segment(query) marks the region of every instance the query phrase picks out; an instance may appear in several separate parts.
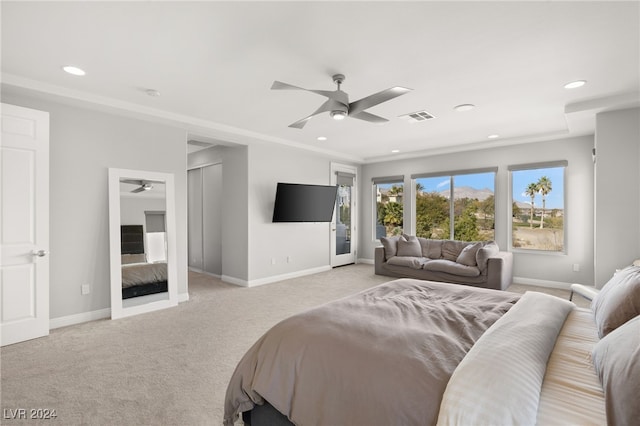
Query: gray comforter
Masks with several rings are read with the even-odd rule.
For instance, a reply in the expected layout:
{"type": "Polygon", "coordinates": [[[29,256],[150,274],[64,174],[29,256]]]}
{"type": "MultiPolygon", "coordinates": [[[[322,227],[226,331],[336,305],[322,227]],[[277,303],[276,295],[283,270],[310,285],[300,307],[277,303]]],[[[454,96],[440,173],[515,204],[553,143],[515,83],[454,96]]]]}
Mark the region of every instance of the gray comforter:
{"type": "Polygon", "coordinates": [[[291,317],[274,326],[250,348],[238,365],[229,383],[225,404],[224,425],[232,425],[239,412],[247,411],[266,400],[297,425],[326,425],[349,424],[386,425],[392,424],[429,425],[436,422],[443,393],[453,371],[478,338],[518,301],[520,294],[411,279],[398,279],[291,317]]]}

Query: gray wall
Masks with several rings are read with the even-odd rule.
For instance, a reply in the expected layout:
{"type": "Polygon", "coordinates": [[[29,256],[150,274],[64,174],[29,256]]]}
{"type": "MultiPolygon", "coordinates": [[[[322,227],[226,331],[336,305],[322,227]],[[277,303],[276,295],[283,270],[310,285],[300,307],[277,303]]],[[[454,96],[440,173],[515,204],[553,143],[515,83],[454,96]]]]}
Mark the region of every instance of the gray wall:
{"type": "MultiPolygon", "coordinates": [[[[598,115],[598,171],[595,183],[598,199],[594,201],[594,168],[591,156],[595,138],[586,136],[499,148],[370,164],[359,166],[359,258],[371,260],[377,242],[373,240],[373,205],[371,187],[371,177],[403,174],[408,177],[413,173],[461,170],[467,168],[498,167],[496,186],[496,239],[502,248],[508,244],[508,165],[567,159],[567,255],[515,253],[514,275],[533,282],[580,282],[592,285],[596,280],[594,270],[594,239],[598,248],[596,263],[604,276],[609,276],[612,270],[640,257],[640,207],[638,109],[598,115]],[[574,262],[580,265],[580,272],[572,272],[574,262]],[[594,222],[594,204],[598,218],[594,222]]],[[[48,111],[51,119],[51,302],[51,317],[56,318],[100,310],[110,307],[107,168],[111,167],[166,172],[175,174],[178,258],[179,294],[187,292],[187,178],[186,131],[177,128],[21,95],[3,94],[3,102],[48,111]],[[81,284],[91,284],[92,294],[85,296],[80,294],[81,284]]],[[[223,279],[242,284],[266,282],[275,278],[330,266],[330,224],[273,224],[271,220],[277,182],[330,184],[330,162],[340,160],[280,145],[256,143],[249,146],[219,146],[209,154],[222,161],[222,175],[221,236],[222,244],[221,267],[223,279]]],[[[207,160],[197,156],[190,165],[207,160]]]]}
{"type": "Polygon", "coordinates": [[[249,280],[258,280],[273,276],[284,275],[317,268],[328,267],[331,261],[330,252],[330,223],[272,223],[272,218],[277,182],[331,185],[331,158],[293,148],[282,146],[270,146],[257,144],[250,147],[249,156],[250,171],[249,182],[249,217],[250,237],[249,256],[250,260],[249,280]]]}
{"type": "Polygon", "coordinates": [[[143,225],[146,229],[146,218],[145,211],[166,211],[166,207],[165,198],[149,198],[125,196],[121,195],[120,201],[121,225],[143,225]]]}
{"type": "MultiPolygon", "coordinates": [[[[506,249],[508,241],[509,181],[508,165],[532,163],[559,160],[567,160],[569,164],[566,170],[567,194],[566,200],[567,254],[528,253],[514,252],[514,276],[525,279],[520,282],[547,284],[579,282],[592,285],[594,279],[593,263],[593,166],[591,154],[594,142],[592,137],[577,137],[544,142],[418,158],[369,164],[362,166],[360,197],[360,258],[373,259],[374,246],[379,245],[373,235],[374,209],[371,178],[395,175],[405,175],[405,186],[409,188],[411,173],[442,172],[498,166],[495,191],[496,203],[496,241],[502,249],[506,249]],[[572,267],[577,262],[580,266],[580,272],[573,272],[572,267]]],[[[411,197],[405,197],[405,232],[412,233],[408,213],[413,209],[411,197]]]]}
{"type": "Polygon", "coordinates": [[[616,270],[628,265],[634,260],[640,257],[640,108],[599,113],[596,118],[596,170],[595,189],[596,193],[595,214],[595,257],[596,285],[600,287],[605,284],[616,270]]]}
{"type": "Polygon", "coordinates": [[[52,319],[110,308],[109,230],[108,219],[108,167],[174,173],[176,194],[178,294],[187,293],[186,222],[186,131],[176,128],[72,106],[52,101],[2,93],[2,102],[50,112],[50,120],[50,315],[52,319]],[[80,290],[82,284],[91,284],[91,294],[82,296],[80,290]]]}
{"type": "Polygon", "coordinates": [[[247,189],[249,184],[248,146],[239,147],[223,147],[222,153],[223,157],[223,168],[222,173],[224,202],[221,207],[223,220],[222,229],[222,278],[229,281],[248,281],[249,271],[249,197],[247,189]]]}

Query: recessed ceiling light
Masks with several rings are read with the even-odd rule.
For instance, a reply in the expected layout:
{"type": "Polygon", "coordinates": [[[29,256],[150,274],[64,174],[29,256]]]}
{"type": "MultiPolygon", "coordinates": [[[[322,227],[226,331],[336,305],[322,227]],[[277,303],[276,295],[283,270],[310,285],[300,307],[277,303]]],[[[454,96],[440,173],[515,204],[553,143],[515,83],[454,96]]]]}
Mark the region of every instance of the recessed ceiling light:
{"type": "Polygon", "coordinates": [[[394,153],[398,153],[401,151],[397,149],[395,149],[390,152],[394,153]]]}
{"type": "Polygon", "coordinates": [[[497,134],[492,134],[487,137],[490,139],[494,139],[499,138],[499,135],[497,134]]]}
{"type": "Polygon", "coordinates": [[[454,111],[455,110],[459,112],[462,112],[471,110],[475,108],[475,105],[471,104],[462,104],[454,107],[454,111]]]}
{"type": "Polygon", "coordinates": [[[564,88],[569,89],[571,89],[581,87],[586,84],[586,81],[584,80],[579,80],[575,81],[565,84],[564,88]]]}
{"type": "Polygon", "coordinates": [[[66,72],[73,75],[79,76],[83,76],[87,73],[85,71],[77,67],[73,66],[64,66],[63,69],[66,72]]]}
{"type": "Polygon", "coordinates": [[[327,139],[328,138],[324,136],[321,136],[317,137],[317,140],[320,141],[326,141],[327,139]]]}
{"type": "Polygon", "coordinates": [[[160,92],[154,89],[148,89],[144,92],[149,96],[154,97],[158,97],[160,96],[160,92]]]}

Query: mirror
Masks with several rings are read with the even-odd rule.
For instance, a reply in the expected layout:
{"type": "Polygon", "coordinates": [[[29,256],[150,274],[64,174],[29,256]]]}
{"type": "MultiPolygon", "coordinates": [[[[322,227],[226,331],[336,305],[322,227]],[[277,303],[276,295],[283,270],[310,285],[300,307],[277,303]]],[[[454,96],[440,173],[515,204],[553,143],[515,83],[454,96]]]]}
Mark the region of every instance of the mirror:
{"type": "Polygon", "coordinates": [[[166,308],[177,305],[177,287],[175,225],[175,200],[173,175],[168,173],[141,171],[109,168],[109,211],[111,283],[111,318],[115,319],[166,308]]]}

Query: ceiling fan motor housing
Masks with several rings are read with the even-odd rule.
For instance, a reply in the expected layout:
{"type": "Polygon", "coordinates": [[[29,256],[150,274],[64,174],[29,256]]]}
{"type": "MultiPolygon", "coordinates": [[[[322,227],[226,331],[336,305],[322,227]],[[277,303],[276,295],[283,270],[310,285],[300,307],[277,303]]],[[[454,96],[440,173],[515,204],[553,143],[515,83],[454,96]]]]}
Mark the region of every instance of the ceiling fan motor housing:
{"type": "Polygon", "coordinates": [[[331,117],[337,120],[342,120],[348,116],[373,123],[382,123],[389,120],[364,111],[367,109],[406,93],[412,89],[397,86],[372,94],[354,102],[349,102],[348,94],[342,91],[340,86],[344,81],[346,77],[342,74],[334,74],[332,77],[334,82],[337,86],[337,90],[333,91],[319,90],[312,90],[277,81],[274,81],[271,90],[304,90],[329,98],[317,110],[310,115],[289,125],[292,128],[302,129],[311,118],[322,113],[329,112],[331,117]]]}

